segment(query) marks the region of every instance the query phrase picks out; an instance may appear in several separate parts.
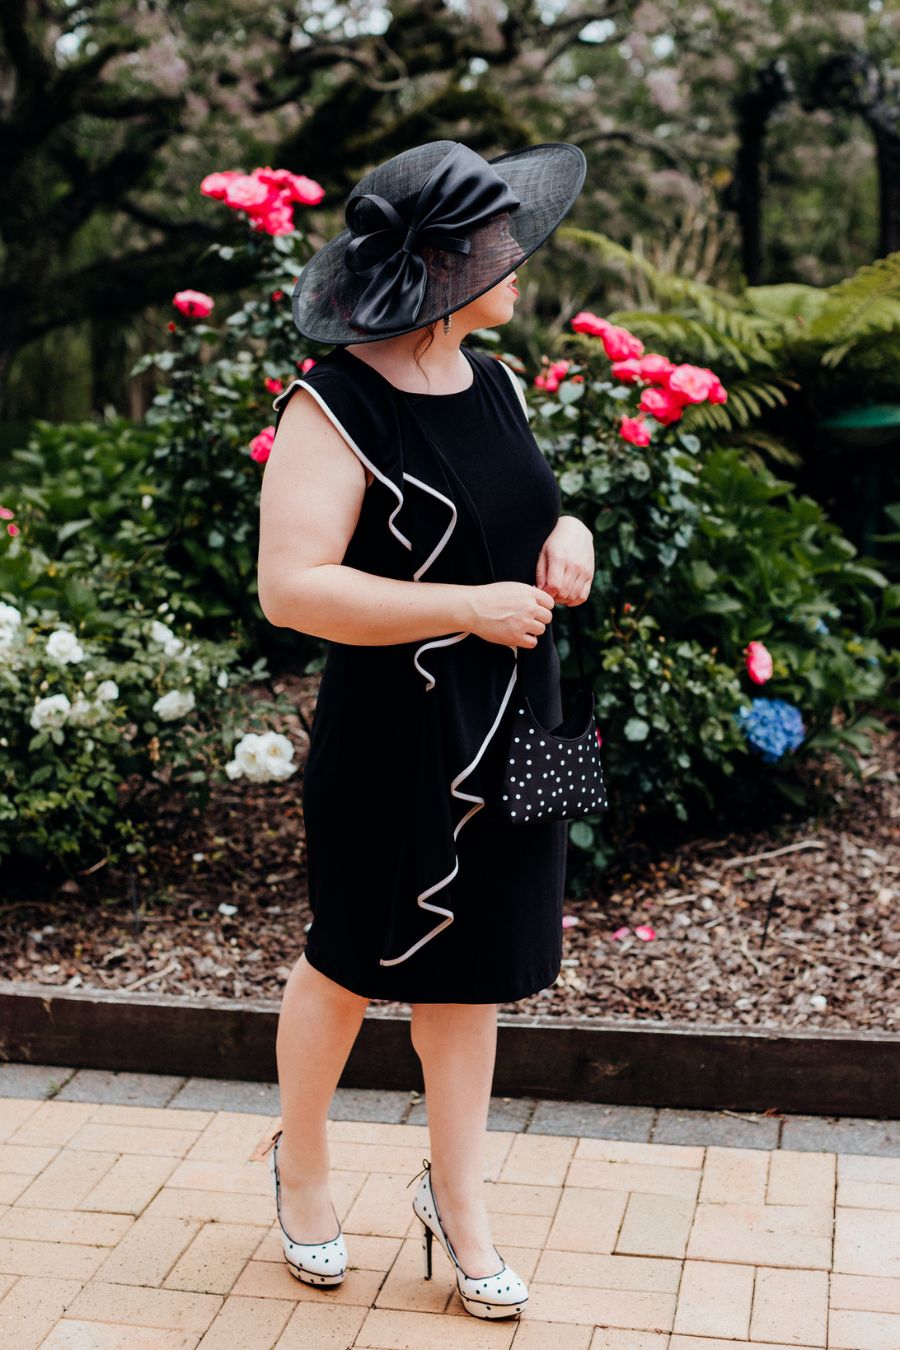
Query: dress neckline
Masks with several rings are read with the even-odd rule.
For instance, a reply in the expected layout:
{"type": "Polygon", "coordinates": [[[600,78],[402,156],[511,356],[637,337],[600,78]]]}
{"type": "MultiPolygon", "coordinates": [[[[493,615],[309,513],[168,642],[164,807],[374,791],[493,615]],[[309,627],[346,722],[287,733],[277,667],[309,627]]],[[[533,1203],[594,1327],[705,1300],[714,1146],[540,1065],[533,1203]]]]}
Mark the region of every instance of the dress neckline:
{"type": "Polygon", "coordinates": [[[348,357],[355,362],[368,368],[380,380],[391,388],[395,393],[409,398],[420,399],[450,399],[459,397],[468,393],[473,389],[476,383],[477,367],[473,358],[465,347],[461,346],[460,349],[472,370],[472,380],[470,384],[461,390],[443,394],[431,394],[418,391],[404,390],[392,384],[382,373],[344,346],[335,349],[340,355],[348,357]]]}

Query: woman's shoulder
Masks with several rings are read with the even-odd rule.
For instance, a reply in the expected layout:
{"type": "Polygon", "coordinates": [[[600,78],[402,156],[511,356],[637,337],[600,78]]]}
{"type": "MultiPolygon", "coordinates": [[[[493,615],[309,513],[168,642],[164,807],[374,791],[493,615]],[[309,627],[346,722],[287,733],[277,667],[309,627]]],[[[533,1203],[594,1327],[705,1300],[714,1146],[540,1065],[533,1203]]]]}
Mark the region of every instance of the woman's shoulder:
{"type": "Polygon", "coordinates": [[[493,371],[500,387],[506,389],[508,382],[527,419],[528,411],[527,402],[518,376],[509,364],[498,356],[478,349],[469,348],[470,355],[474,357],[483,368],[493,371]]]}
{"type": "Polygon", "coordinates": [[[300,389],[306,389],[331,419],[352,427],[364,424],[367,418],[377,417],[376,399],[371,387],[354,378],[354,371],[348,368],[334,350],[315,360],[277,394],[272,403],[277,422],[291,397],[300,389]]]}

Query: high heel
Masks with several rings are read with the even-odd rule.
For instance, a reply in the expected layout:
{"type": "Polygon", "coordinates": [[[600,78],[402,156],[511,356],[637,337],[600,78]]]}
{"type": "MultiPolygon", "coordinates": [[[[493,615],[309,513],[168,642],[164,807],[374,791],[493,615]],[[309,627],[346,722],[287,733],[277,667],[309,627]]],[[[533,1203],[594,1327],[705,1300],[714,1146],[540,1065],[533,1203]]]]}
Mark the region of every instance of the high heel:
{"type": "Polygon", "coordinates": [[[281,1219],[281,1189],[277,1159],[278,1142],[283,1132],[279,1128],[264,1149],[261,1156],[268,1152],[270,1157],[270,1172],[273,1179],[277,1213],[285,1259],[292,1274],[302,1282],[317,1286],[331,1286],[339,1284],[344,1278],[348,1262],[348,1255],[341,1226],[338,1220],[338,1232],[336,1237],[324,1243],[297,1243],[287,1234],[281,1219]]]}
{"type": "Polygon", "coordinates": [[[421,1176],[421,1181],[412,1202],[413,1209],[422,1224],[422,1236],[425,1278],[432,1278],[432,1240],[436,1236],[453,1264],[459,1293],[467,1312],[482,1319],[493,1319],[520,1315],[528,1301],[528,1289],[516,1272],[504,1262],[500,1270],[490,1275],[475,1277],[469,1276],[463,1271],[441,1220],[431,1181],[430,1162],[426,1157],[423,1169],[408,1185],[421,1176]]]}

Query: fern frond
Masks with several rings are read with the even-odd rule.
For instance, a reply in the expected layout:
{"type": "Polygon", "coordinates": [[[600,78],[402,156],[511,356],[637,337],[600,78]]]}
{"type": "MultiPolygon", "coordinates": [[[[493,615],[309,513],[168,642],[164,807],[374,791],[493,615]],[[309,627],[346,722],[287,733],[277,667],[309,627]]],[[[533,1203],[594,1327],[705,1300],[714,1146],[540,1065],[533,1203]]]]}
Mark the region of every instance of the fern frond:
{"type": "Polygon", "coordinates": [[[685,431],[701,430],[713,430],[724,433],[748,427],[763,416],[763,405],[769,408],[787,405],[788,399],[785,388],[797,387],[793,381],[780,377],[773,381],[762,381],[757,379],[733,380],[728,384],[728,401],[724,404],[704,403],[686,406],[680,424],[685,431]]]}
{"type": "Polygon", "coordinates": [[[862,266],[847,278],[827,289],[827,302],[805,332],[808,339],[828,347],[831,357],[829,364],[837,364],[854,340],[877,332],[884,333],[900,329],[900,250],[862,266]]]}
{"type": "MultiPolygon", "coordinates": [[[[713,358],[724,355],[734,359],[736,353],[741,353],[740,368],[747,370],[754,364],[773,364],[767,345],[777,339],[781,326],[764,313],[750,312],[740,298],[690,277],[662,272],[644,257],[629,250],[601,233],[574,227],[563,227],[559,232],[591,249],[605,262],[641,275],[648,282],[653,299],[661,305],[680,309],[680,317],[685,320],[692,310],[696,312],[705,332],[714,336],[719,349],[704,347],[704,355],[713,358]]],[[[625,324],[637,333],[637,324],[645,319],[649,322],[656,315],[653,310],[618,311],[611,321],[625,324]]]]}
{"type": "Polygon", "coordinates": [[[792,468],[800,468],[805,460],[802,454],[792,449],[775,437],[758,428],[754,428],[746,432],[742,431],[736,435],[734,443],[748,450],[763,452],[754,462],[761,464],[767,459],[772,462],[792,468]]]}

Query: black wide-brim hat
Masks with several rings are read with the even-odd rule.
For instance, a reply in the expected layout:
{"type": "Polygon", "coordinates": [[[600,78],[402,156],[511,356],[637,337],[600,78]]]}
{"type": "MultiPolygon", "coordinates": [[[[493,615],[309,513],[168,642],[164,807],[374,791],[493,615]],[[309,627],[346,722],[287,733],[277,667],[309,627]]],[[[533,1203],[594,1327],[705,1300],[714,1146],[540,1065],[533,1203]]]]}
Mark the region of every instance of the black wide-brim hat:
{"type": "Polygon", "coordinates": [[[458,310],[515,271],[549,236],[571,209],[584,183],[587,165],[583,151],[573,144],[552,142],[534,145],[487,160],[461,142],[439,139],[402,152],[362,177],[345,201],[346,228],[319,249],[304,266],[292,293],[293,320],[302,335],[317,342],[338,345],[371,341],[411,332],[458,310]]]}

